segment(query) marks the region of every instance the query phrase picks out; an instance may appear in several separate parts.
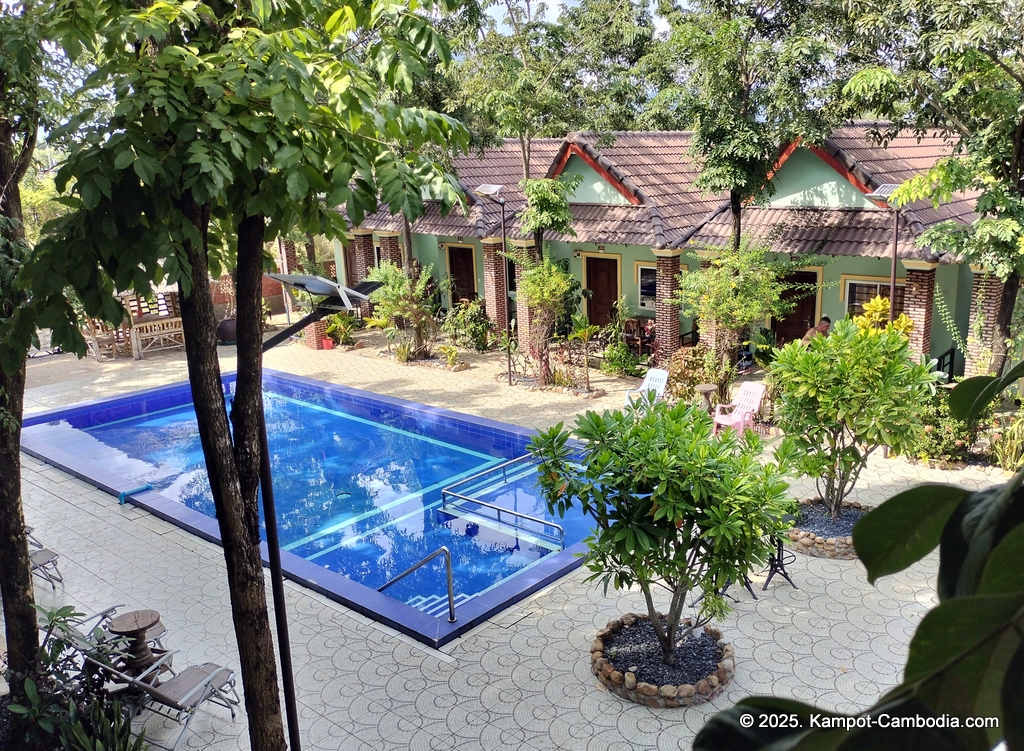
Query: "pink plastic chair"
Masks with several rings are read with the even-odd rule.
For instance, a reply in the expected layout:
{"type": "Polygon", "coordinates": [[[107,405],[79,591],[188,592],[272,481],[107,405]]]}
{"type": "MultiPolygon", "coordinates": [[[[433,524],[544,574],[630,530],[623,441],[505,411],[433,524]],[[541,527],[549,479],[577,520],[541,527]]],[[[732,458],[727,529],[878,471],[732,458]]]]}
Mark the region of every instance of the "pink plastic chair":
{"type": "Polygon", "coordinates": [[[732,404],[717,405],[714,415],[714,434],[718,433],[719,427],[730,427],[740,432],[745,428],[753,429],[755,417],[758,413],[766,389],[764,383],[744,382],[737,393],[732,404]]]}

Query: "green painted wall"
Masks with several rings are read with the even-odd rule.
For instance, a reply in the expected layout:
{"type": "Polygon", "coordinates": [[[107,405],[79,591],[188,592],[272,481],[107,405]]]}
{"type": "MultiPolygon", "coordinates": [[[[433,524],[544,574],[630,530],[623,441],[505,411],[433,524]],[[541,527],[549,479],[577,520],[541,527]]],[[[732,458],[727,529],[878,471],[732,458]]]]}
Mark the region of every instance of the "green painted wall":
{"type": "Polygon", "coordinates": [[[801,147],[791,155],[771,181],[777,190],[768,203],[775,207],[800,206],[869,208],[875,206],[862,193],[814,153],[801,147]]]}
{"type": "Polygon", "coordinates": [[[630,202],[589,165],[576,155],[570,157],[562,173],[563,174],[582,176],[582,181],[573,194],[571,202],[578,203],[605,204],[626,204],[630,202]]]}
{"type": "MultiPolygon", "coordinates": [[[[966,339],[967,310],[962,317],[958,314],[963,300],[967,300],[969,305],[971,278],[969,266],[951,265],[937,266],[935,273],[936,299],[941,298],[949,312],[955,317],[955,322],[961,338],[966,339]],[[961,269],[966,269],[968,275],[966,290],[961,280],[961,269]]],[[[955,339],[939,313],[939,305],[933,306],[933,317],[931,335],[931,354],[937,355],[947,351],[955,339]]],[[[957,360],[960,371],[963,365],[963,352],[958,344],[957,360]]]]}

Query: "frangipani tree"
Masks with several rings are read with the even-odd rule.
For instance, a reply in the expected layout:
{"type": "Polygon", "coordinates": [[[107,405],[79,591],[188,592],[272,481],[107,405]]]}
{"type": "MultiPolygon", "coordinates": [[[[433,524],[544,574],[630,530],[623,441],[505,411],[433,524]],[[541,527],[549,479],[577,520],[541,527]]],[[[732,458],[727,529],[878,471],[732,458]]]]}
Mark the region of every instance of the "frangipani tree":
{"type": "MultiPolygon", "coordinates": [[[[563,516],[571,509],[578,509],[595,523],[595,533],[587,541],[585,564],[595,579],[619,589],[640,588],[666,664],[674,664],[674,648],[692,631],[727,612],[719,590],[764,564],[773,549],[772,536],[783,531],[782,516],[796,507],[786,494],[788,488],[778,464],[761,461],[763,444],[752,431],[741,436],[731,430],[712,436],[712,421],[706,410],[681,403],[670,408],[664,401],[600,415],[591,411],[578,418],[571,433],[560,423],[532,439],[529,449],[540,462],[539,478],[550,513],[563,516]],[[679,633],[686,598],[690,593],[701,593],[701,609],[689,630],[679,633]],[[663,624],[656,601],[662,593],[669,597],[663,624]],[[569,442],[572,437],[582,444],[578,449],[569,442]]],[[[784,465],[790,448],[787,442],[777,454],[784,465]]]]}

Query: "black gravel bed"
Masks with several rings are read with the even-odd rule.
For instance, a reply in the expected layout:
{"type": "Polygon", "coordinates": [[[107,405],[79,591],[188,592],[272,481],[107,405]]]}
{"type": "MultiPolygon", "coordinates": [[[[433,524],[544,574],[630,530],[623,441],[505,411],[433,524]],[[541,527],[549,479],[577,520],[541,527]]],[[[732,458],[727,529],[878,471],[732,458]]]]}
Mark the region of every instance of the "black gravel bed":
{"type": "Polygon", "coordinates": [[[692,633],[675,651],[675,665],[669,666],[662,663],[662,651],[653,627],[648,620],[642,620],[631,626],[623,626],[620,631],[604,640],[604,656],[620,673],[634,672],[638,681],[656,685],[673,685],[694,684],[714,673],[722,659],[722,650],[711,637],[704,633],[692,633]]]}
{"type": "Polygon", "coordinates": [[[857,521],[865,515],[866,511],[850,508],[843,508],[837,521],[833,522],[830,512],[824,504],[814,504],[810,505],[801,505],[798,520],[795,527],[802,531],[807,531],[825,538],[836,537],[843,537],[851,535],[853,528],[857,521]]]}

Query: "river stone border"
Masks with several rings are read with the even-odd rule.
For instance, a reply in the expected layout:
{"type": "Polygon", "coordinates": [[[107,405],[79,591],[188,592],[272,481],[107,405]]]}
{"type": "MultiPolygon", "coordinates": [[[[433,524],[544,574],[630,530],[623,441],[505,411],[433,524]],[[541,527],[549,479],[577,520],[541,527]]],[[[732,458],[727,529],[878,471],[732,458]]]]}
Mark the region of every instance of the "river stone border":
{"type": "MultiPolygon", "coordinates": [[[[853,536],[842,536],[825,538],[795,527],[786,531],[790,540],[795,543],[794,549],[798,552],[814,557],[848,560],[853,560],[857,558],[853,543],[853,536]]],[[[867,512],[873,509],[872,506],[855,501],[844,500],[842,504],[843,508],[851,508],[867,512]]],[[[804,498],[799,501],[800,505],[808,506],[823,503],[818,499],[804,498]]]]}
{"type": "MultiPolygon", "coordinates": [[[[593,673],[607,690],[623,699],[639,704],[657,708],[668,708],[700,705],[709,701],[719,694],[733,677],[735,664],[734,647],[724,641],[720,629],[704,626],[704,632],[714,639],[724,653],[716,671],[696,684],[670,685],[658,686],[638,681],[632,672],[619,672],[604,655],[604,639],[625,627],[649,619],[649,615],[628,613],[617,619],[610,620],[605,628],[599,631],[591,645],[591,669],[593,673]]],[[[689,619],[684,619],[683,624],[688,627],[693,622],[689,619]]]]}

